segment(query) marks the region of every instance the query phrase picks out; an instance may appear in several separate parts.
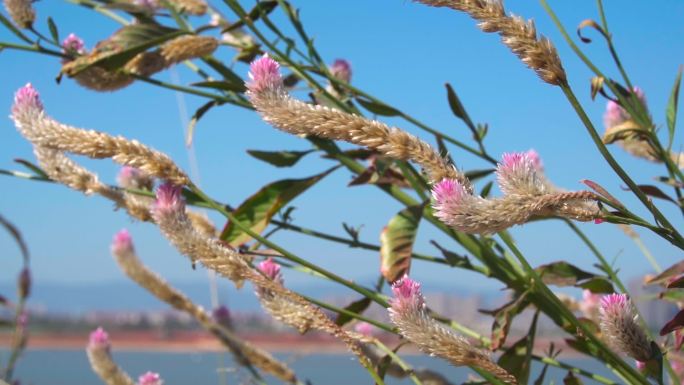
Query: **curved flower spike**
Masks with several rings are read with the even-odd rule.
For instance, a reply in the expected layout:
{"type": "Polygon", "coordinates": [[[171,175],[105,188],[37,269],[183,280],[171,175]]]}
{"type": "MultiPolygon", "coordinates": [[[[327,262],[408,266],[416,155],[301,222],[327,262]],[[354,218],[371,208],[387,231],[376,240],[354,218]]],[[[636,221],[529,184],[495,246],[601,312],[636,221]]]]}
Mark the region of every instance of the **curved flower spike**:
{"type": "Polygon", "coordinates": [[[133,385],[135,384],[131,377],[116,364],[112,359],[110,350],[111,346],[108,333],[101,327],[90,333],[89,342],[86,350],[92,370],[98,375],[105,384],[110,385],[133,385]]]}
{"type": "Polygon", "coordinates": [[[517,384],[516,378],[493,362],[488,353],[472,346],[465,338],[443,324],[433,319],[428,313],[425,306],[425,300],[421,292],[420,284],[407,276],[405,276],[391,285],[394,298],[390,300],[389,317],[400,331],[403,336],[415,344],[424,352],[444,359],[457,366],[471,366],[480,368],[491,373],[509,384],[517,384]]]}
{"type": "Polygon", "coordinates": [[[486,234],[498,232],[514,225],[524,223],[535,217],[560,216],[582,221],[597,219],[600,213],[597,205],[587,201],[597,199],[594,193],[585,191],[575,192],[562,192],[552,185],[544,175],[538,155],[533,150],[525,153],[504,154],[502,162],[497,166],[497,178],[504,196],[500,198],[486,199],[471,193],[457,180],[445,179],[434,185],[432,191],[435,216],[448,225],[459,231],[486,234]]]}
{"type": "Polygon", "coordinates": [[[651,348],[651,344],[643,329],[638,323],[638,317],[635,312],[633,303],[626,294],[610,294],[602,298],[599,309],[600,315],[600,328],[602,333],[611,344],[617,349],[638,361],[646,362],[652,358],[653,352],[651,348]]]}
{"type": "Polygon", "coordinates": [[[395,127],[389,127],[383,123],[323,106],[308,104],[290,97],[285,89],[279,69],[279,64],[266,55],[251,63],[249,76],[251,80],[246,85],[250,101],[265,121],[279,129],[295,135],[313,135],[329,139],[345,141],[370,148],[390,157],[403,160],[413,160],[424,168],[432,181],[436,182],[444,178],[457,179],[470,190],[470,182],[430,146],[416,137],[395,127]]]}

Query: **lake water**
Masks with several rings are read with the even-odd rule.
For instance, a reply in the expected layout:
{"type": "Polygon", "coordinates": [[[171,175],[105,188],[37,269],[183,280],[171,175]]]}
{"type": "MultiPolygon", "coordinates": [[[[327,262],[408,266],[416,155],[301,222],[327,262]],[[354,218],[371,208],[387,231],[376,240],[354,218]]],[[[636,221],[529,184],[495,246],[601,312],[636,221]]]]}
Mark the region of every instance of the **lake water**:
{"type": "MultiPolygon", "coordinates": [[[[134,378],[149,370],[161,373],[165,381],[165,385],[185,385],[192,384],[205,385],[220,384],[218,368],[231,366],[232,360],[227,354],[223,359],[226,364],[221,364],[221,356],[216,353],[171,353],[149,352],[114,352],[115,360],[134,378]]],[[[17,368],[16,374],[23,384],[48,385],[95,385],[101,383],[90,368],[85,352],[81,351],[72,351],[28,350],[22,357],[17,368]]],[[[315,385],[338,385],[369,384],[373,383],[365,370],[350,355],[332,354],[319,354],[300,356],[292,354],[278,354],[277,357],[290,364],[300,378],[309,380],[315,385]]],[[[444,375],[455,384],[462,384],[472,372],[469,368],[452,367],[440,359],[424,356],[409,356],[405,359],[416,368],[420,367],[433,369],[444,375]]],[[[614,379],[605,368],[596,363],[583,360],[568,360],[571,364],[579,366],[614,379]]],[[[556,368],[550,368],[544,383],[562,384],[566,372],[556,368]]],[[[229,384],[237,384],[246,383],[244,374],[224,371],[229,384]]],[[[399,380],[387,376],[385,384],[413,384],[409,379],[399,380]]],[[[530,383],[534,381],[542,366],[535,363],[530,383]]],[[[266,378],[268,384],[279,384],[272,378],[266,378]]],[[[583,377],[584,384],[597,383],[583,377]]],[[[7,351],[2,351],[3,364],[7,356],[7,351]]]]}

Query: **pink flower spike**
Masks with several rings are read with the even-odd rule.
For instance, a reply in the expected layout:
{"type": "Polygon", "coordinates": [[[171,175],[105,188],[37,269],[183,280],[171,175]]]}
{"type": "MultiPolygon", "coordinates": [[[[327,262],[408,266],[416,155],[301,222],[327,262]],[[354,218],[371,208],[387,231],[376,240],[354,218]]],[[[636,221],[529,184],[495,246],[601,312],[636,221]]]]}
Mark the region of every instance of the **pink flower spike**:
{"type": "Polygon", "coordinates": [[[156,201],[154,207],[154,212],[158,214],[166,214],[183,211],[185,207],[184,201],[181,195],[182,188],[183,187],[167,182],[158,187],[156,195],[156,201]]]}
{"type": "Polygon", "coordinates": [[[85,53],[85,48],[84,41],[79,37],[71,32],[62,42],[63,52],[69,54],[81,54],[85,53]]]}
{"type": "Polygon", "coordinates": [[[127,229],[123,229],[117,233],[114,237],[112,245],[112,249],[114,253],[118,254],[122,254],[126,252],[131,252],[133,249],[133,244],[132,239],[127,229]]]}
{"type": "Polygon", "coordinates": [[[345,82],[349,83],[351,79],[352,73],[351,66],[349,62],[343,59],[336,59],[333,63],[330,69],[331,74],[336,78],[345,82]]]}
{"type": "Polygon", "coordinates": [[[256,94],[268,91],[278,91],[283,87],[282,78],[279,70],[280,65],[266,54],[264,56],[254,61],[250,65],[250,71],[248,75],[251,81],[247,82],[246,85],[250,92],[256,94]]]}
{"type": "Polygon", "coordinates": [[[109,335],[102,327],[98,327],[95,331],[91,332],[89,339],[89,345],[93,348],[98,348],[109,349],[110,345],[109,335]]]}
{"type": "Polygon", "coordinates": [[[373,327],[370,323],[366,322],[360,322],[355,325],[354,330],[358,333],[368,337],[371,337],[373,334],[373,327]]]}
{"type": "Polygon", "coordinates": [[[443,179],[443,180],[434,185],[432,191],[432,195],[438,205],[443,205],[449,203],[456,203],[460,202],[462,198],[465,193],[465,191],[459,182],[453,179],[443,179]]]}
{"type": "Polygon", "coordinates": [[[403,277],[392,284],[392,290],[394,297],[390,302],[392,309],[398,313],[419,309],[424,306],[424,299],[421,290],[421,284],[411,279],[407,274],[403,277]]]}
{"type": "Polygon", "coordinates": [[[542,170],[543,170],[543,164],[541,160],[541,158],[536,150],[532,149],[530,149],[525,153],[527,157],[530,161],[537,169],[542,170]]]}
{"type": "Polygon", "coordinates": [[[596,218],[594,221],[595,224],[601,224],[605,222],[606,221],[600,218],[596,218]]]}
{"type": "Polygon", "coordinates": [[[32,83],[28,83],[23,87],[21,88],[15,93],[14,104],[12,108],[12,115],[16,115],[27,112],[32,110],[43,111],[44,107],[40,99],[40,95],[31,84],[32,83]]]}
{"type": "Polygon", "coordinates": [[[637,369],[638,370],[642,372],[646,369],[646,363],[641,361],[635,360],[635,365],[637,369]]]}
{"type": "Polygon", "coordinates": [[[154,373],[154,372],[149,371],[139,377],[138,380],[138,385],[163,385],[163,381],[158,373],[154,373]]]}
{"type": "Polygon", "coordinates": [[[613,294],[603,296],[600,301],[600,311],[602,315],[606,315],[613,314],[620,315],[627,311],[631,311],[630,306],[631,302],[626,294],[613,293],[613,294]]]}
{"type": "Polygon", "coordinates": [[[282,279],[281,274],[281,269],[280,265],[275,262],[272,257],[270,257],[258,264],[258,269],[268,277],[275,281],[279,281],[282,279]]]}

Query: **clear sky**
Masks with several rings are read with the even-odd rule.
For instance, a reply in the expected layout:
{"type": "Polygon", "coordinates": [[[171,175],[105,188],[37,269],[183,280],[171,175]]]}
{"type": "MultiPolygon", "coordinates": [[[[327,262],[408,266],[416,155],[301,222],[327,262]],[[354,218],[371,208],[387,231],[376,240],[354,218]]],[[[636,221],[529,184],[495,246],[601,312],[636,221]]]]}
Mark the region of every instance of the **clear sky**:
{"type": "MultiPolygon", "coordinates": [[[[404,0],[344,1],[294,1],[306,27],[327,61],[345,57],[353,65],[353,84],[468,143],[469,130],[449,112],[443,83],[451,82],[475,121],[488,123],[487,150],[498,158],[502,152],[536,149],[541,155],[551,181],[566,189],[581,189],[580,179],[596,180],[641,214],[638,202],[620,190],[621,183],[601,158],[560,90],[541,82],[491,34],[483,34],[468,17],[447,9],[435,9],[404,0]]],[[[144,261],[173,282],[206,280],[203,270],[192,271],[187,260],[175,253],[152,225],[133,223],[100,197],[86,197],[65,187],[0,176],[0,213],[19,226],[31,248],[35,280],[47,282],[86,283],[125,280],[108,253],[111,238],[121,227],[129,227],[144,261]]],[[[183,136],[184,126],[175,93],[140,83],[114,93],[93,93],[65,78],[59,86],[54,80],[60,66],[57,59],[7,50],[0,52],[0,108],[9,112],[14,91],[30,80],[41,93],[48,113],[62,122],[135,138],[171,155],[184,169],[190,169],[183,136]]],[[[294,168],[277,169],[248,156],[244,150],[305,150],[309,142],[272,130],[252,112],[226,105],[207,114],[197,127],[195,143],[202,185],[210,196],[236,206],[263,185],[277,179],[308,176],[330,167],[330,162],[311,155],[294,168]]],[[[672,0],[659,2],[605,1],[610,25],[618,50],[633,81],[645,90],[655,122],[663,127],[665,107],[678,66],[684,62],[684,3],[672,0]]],[[[294,223],[342,235],[341,222],[363,227],[362,239],[376,244],[382,227],[402,207],[370,186],[346,188],[350,173],[339,170],[295,201],[294,223]]],[[[563,224],[547,221],[515,228],[513,232],[533,265],[564,259],[590,270],[595,260],[563,224]]],[[[378,272],[378,255],[323,242],[296,234],[282,233],[273,238],[283,246],[340,274],[367,283],[378,272]]],[[[574,57],[537,1],[508,1],[509,11],[535,19],[539,31],[554,40],[575,91],[599,128],[605,102],[589,100],[589,71],[574,57]]],[[[85,38],[88,48],[118,28],[110,19],[63,1],[37,1],[38,27],[47,33],[46,16],[53,16],[64,36],[72,31],[85,38]]],[[[633,243],[614,225],[579,224],[609,258],[616,258],[623,277],[630,278],[652,270],[633,243]]],[[[419,280],[475,290],[498,287],[476,275],[419,262],[413,265],[413,274],[419,280]]],[[[10,120],[4,119],[0,136],[0,168],[18,169],[12,158],[33,159],[30,146],[15,130],[10,120]]],[[[583,19],[598,17],[594,1],[550,1],[571,33],[583,19]]],[[[630,157],[616,147],[613,152],[639,183],[652,183],[652,176],[664,174],[663,167],[630,157]]],[[[6,233],[0,231],[0,250],[4,250],[0,282],[8,282],[18,269],[18,251],[6,233]]],[[[682,252],[641,230],[645,243],[664,267],[682,259],[682,252]]],[[[594,43],[582,46],[596,63],[614,77],[617,73],[601,40],[597,36],[594,43]]],[[[429,225],[423,223],[415,251],[437,255],[429,240],[438,238],[445,247],[453,247],[429,225]]],[[[84,161],[111,183],[118,168],[108,161],[84,161]]],[[[452,155],[461,168],[481,168],[486,165],[453,147],[452,155]]],[[[657,202],[681,229],[682,219],[667,203],[657,202]]],[[[199,98],[184,96],[190,114],[205,101],[199,98]]],[[[286,280],[299,283],[316,278],[289,272],[286,280]]],[[[184,84],[198,80],[180,67],[176,73],[184,84]]],[[[431,137],[402,122],[402,127],[431,141],[431,137]]],[[[5,29],[0,32],[1,41],[16,41],[5,29]]],[[[246,65],[235,64],[236,73],[246,75],[246,65]]],[[[170,71],[157,76],[171,82],[170,71]]],[[[229,14],[222,2],[216,1],[217,8],[229,14]]],[[[683,145],[683,135],[676,136],[677,145],[683,145]]],[[[220,227],[222,218],[211,215],[220,227]]],[[[285,21],[277,11],[274,20],[285,21]]],[[[233,54],[222,48],[224,58],[233,54]]]]}

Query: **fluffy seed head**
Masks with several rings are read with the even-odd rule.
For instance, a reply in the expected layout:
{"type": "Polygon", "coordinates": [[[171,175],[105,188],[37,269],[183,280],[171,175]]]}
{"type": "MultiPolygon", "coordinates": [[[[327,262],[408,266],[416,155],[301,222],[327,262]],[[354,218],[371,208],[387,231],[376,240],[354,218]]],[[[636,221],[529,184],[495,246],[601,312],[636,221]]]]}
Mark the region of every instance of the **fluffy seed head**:
{"type": "Polygon", "coordinates": [[[282,280],[281,269],[280,265],[275,262],[272,257],[270,257],[263,261],[258,264],[258,269],[268,277],[272,280],[277,281],[282,280]]]}
{"type": "Polygon", "coordinates": [[[465,200],[469,195],[464,186],[455,179],[443,179],[443,180],[434,185],[432,191],[432,196],[434,201],[432,206],[435,212],[436,217],[443,221],[448,219],[455,210],[464,203],[465,200]]]}
{"type": "Polygon", "coordinates": [[[123,229],[115,234],[111,248],[113,253],[117,255],[123,255],[127,253],[131,253],[133,250],[133,245],[132,238],[129,233],[127,229],[123,229]]]}
{"type": "Polygon", "coordinates": [[[5,7],[13,21],[21,28],[30,28],[35,20],[36,16],[35,11],[32,6],[33,0],[4,0],[5,7]]]}
{"type": "Polygon", "coordinates": [[[73,33],[71,33],[62,41],[63,52],[67,54],[72,54],[72,55],[76,54],[80,55],[85,54],[85,45],[83,40],[79,37],[73,33]]]}
{"type": "Polygon", "coordinates": [[[89,340],[89,347],[96,349],[110,349],[110,342],[108,333],[101,327],[99,327],[94,331],[90,333],[89,340]]]}
{"type": "Polygon", "coordinates": [[[12,116],[16,117],[21,114],[35,111],[36,112],[43,112],[44,107],[40,99],[40,95],[30,82],[16,91],[12,108],[12,116]]]}
{"type": "Polygon", "coordinates": [[[138,385],[163,385],[163,381],[158,373],[154,373],[154,372],[149,371],[139,377],[138,380],[138,385]]]}
{"type": "Polygon", "coordinates": [[[421,285],[412,279],[407,275],[392,284],[392,290],[394,297],[390,302],[393,311],[400,313],[422,309],[424,306],[424,299],[421,290],[421,285]]]}
{"type": "Polygon", "coordinates": [[[330,67],[330,71],[333,76],[338,79],[348,83],[350,82],[352,74],[351,66],[349,62],[343,59],[336,59],[330,67]]]}
{"type": "Polygon", "coordinates": [[[251,80],[245,84],[251,93],[257,94],[267,91],[277,91],[282,89],[283,87],[282,77],[279,70],[280,65],[266,54],[250,64],[250,71],[248,75],[251,80]]]}
{"type": "Polygon", "coordinates": [[[501,189],[505,194],[536,195],[547,192],[545,178],[543,175],[540,157],[536,151],[531,150],[526,152],[504,153],[501,161],[497,166],[497,180],[501,189]]]}
{"type": "MultiPolygon", "coordinates": [[[[631,119],[630,114],[622,107],[617,103],[609,99],[606,106],[606,110],[603,117],[605,127],[608,129],[622,124],[631,119]]],[[[633,87],[632,93],[637,96],[638,100],[645,106],[647,105],[645,95],[643,91],[638,87],[633,87]]]]}

